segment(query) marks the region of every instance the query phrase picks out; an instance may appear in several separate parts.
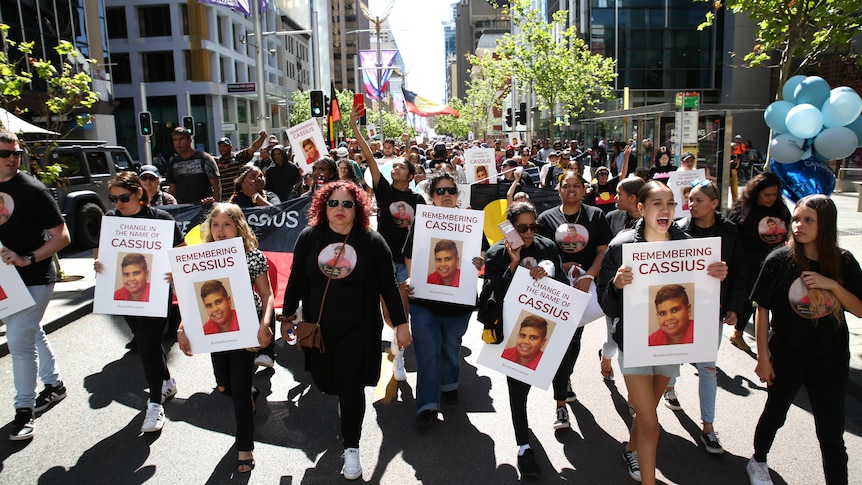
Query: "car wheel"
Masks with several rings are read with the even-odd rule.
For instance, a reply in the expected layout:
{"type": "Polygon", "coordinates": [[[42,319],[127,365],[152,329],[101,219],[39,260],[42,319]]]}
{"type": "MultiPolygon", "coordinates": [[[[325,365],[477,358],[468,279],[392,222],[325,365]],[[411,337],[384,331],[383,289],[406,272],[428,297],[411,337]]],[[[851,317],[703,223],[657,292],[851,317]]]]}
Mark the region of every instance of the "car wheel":
{"type": "Polygon", "coordinates": [[[98,246],[99,240],[101,221],[103,214],[102,210],[96,203],[87,203],[80,207],[76,216],[76,222],[75,241],[77,245],[83,248],[88,249],[94,248],[98,246]]]}

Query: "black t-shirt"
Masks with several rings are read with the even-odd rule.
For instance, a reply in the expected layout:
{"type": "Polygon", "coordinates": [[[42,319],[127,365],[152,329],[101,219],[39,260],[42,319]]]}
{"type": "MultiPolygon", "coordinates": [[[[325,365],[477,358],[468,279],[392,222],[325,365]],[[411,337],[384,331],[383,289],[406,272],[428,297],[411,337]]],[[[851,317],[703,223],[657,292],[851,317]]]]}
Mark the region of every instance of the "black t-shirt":
{"type": "Polygon", "coordinates": [[[175,184],[177,203],[184,204],[188,203],[197,204],[203,199],[213,196],[212,187],[210,183],[210,178],[219,178],[219,172],[217,164],[210,154],[196,150],[192,156],[185,160],[177,154],[170,160],[166,174],[166,181],[170,184],[175,184]]]}
{"type": "Polygon", "coordinates": [[[629,215],[627,211],[616,209],[606,214],[606,219],[610,227],[612,237],[615,237],[619,233],[625,230],[630,230],[634,228],[636,223],[639,219],[639,217],[633,217],[629,215]]]}
{"type": "Polygon", "coordinates": [[[385,177],[381,175],[374,189],[379,209],[378,214],[378,230],[391,249],[394,263],[404,263],[404,257],[401,252],[415,216],[416,205],[426,203],[422,196],[409,190],[403,191],[394,189],[385,177]]]}
{"type": "Polygon", "coordinates": [[[280,166],[273,164],[268,170],[265,175],[266,179],[266,184],[265,188],[275,193],[281,201],[287,201],[301,177],[298,168],[292,163],[286,161],[280,166]]]}
{"type": "MultiPolygon", "coordinates": [[[[55,200],[45,186],[27,173],[20,172],[6,182],[0,182],[0,196],[3,200],[3,207],[0,211],[0,242],[20,255],[26,255],[33,252],[44,244],[43,231],[56,227],[65,222],[55,200]]],[[[55,282],[56,276],[52,258],[47,258],[32,265],[16,268],[26,286],[44,285],[55,282]]]]}
{"type": "Polygon", "coordinates": [[[539,234],[555,242],[559,251],[563,263],[572,262],[578,263],[584,270],[588,269],[593,263],[596,257],[596,247],[607,245],[612,238],[610,228],[603,212],[597,208],[582,204],[579,212],[573,215],[564,215],[559,206],[544,211],[537,219],[539,234]]]}
{"type": "Polygon", "coordinates": [[[616,189],[619,181],[619,177],[613,177],[605,184],[592,184],[592,192],[586,195],[583,202],[596,207],[602,210],[606,214],[616,209],[616,201],[615,197],[617,192],[616,189]]]}
{"type": "Polygon", "coordinates": [[[670,172],[676,171],[679,168],[671,164],[664,166],[655,166],[651,167],[648,173],[648,180],[655,180],[667,184],[670,176],[670,172]]]}
{"type": "MultiPolygon", "coordinates": [[[[143,208],[136,214],[129,216],[123,216],[116,208],[108,211],[104,216],[119,217],[124,217],[148,219],[157,219],[174,221],[174,218],[168,213],[166,211],[148,206],[143,208]]],[[[178,224],[174,224],[174,230],[173,245],[174,247],[183,242],[183,236],[178,224]]]]}
{"type": "MultiPolygon", "coordinates": [[[[789,247],[782,247],[771,252],[764,262],[750,297],[753,301],[772,312],[771,325],[773,334],[769,341],[769,347],[772,352],[793,358],[815,368],[829,368],[839,365],[847,365],[849,360],[849,337],[847,324],[842,314],[840,323],[832,313],[837,298],[829,291],[809,292],[801,278],[801,271],[796,262],[788,258],[789,247]]],[[[857,261],[850,252],[842,251],[840,269],[844,287],[856,296],[862,299],[862,271],[857,261]]],[[[808,260],[811,271],[820,271],[819,262],[808,260]]]]}
{"type": "Polygon", "coordinates": [[[755,204],[743,219],[742,214],[734,210],[728,218],[737,224],[742,246],[746,260],[746,265],[750,273],[755,273],[770,251],[785,244],[790,226],[790,212],[780,198],[770,207],[765,207],[755,204]]]}

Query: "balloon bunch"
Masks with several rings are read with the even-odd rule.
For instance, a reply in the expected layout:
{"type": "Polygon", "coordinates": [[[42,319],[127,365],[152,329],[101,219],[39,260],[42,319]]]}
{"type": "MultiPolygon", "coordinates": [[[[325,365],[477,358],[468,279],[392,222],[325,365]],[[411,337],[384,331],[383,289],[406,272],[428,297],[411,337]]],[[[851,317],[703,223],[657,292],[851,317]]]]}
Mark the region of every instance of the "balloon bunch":
{"type": "Polygon", "coordinates": [[[851,88],[844,86],[830,90],[829,84],[821,77],[796,75],[788,79],[782,90],[783,100],[771,103],[764,112],[765,121],[775,134],[770,144],[770,158],[777,164],[772,164],[772,170],[784,182],[784,193],[793,200],[814,193],[831,194],[835,184],[834,176],[824,162],[849,157],[862,143],[862,98],[851,88]]]}

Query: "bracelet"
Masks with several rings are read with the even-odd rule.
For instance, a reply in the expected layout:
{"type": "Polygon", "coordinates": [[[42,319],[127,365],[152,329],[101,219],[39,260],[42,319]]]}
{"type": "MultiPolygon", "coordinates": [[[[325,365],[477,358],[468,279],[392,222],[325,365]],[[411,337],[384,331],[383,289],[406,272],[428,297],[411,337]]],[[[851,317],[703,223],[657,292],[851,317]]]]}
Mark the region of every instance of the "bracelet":
{"type": "Polygon", "coordinates": [[[178,328],[177,333],[184,333],[184,329],[179,329],[178,328]]]}
{"type": "Polygon", "coordinates": [[[595,280],[594,276],[587,274],[586,274],[577,279],[584,279],[595,280]]]}

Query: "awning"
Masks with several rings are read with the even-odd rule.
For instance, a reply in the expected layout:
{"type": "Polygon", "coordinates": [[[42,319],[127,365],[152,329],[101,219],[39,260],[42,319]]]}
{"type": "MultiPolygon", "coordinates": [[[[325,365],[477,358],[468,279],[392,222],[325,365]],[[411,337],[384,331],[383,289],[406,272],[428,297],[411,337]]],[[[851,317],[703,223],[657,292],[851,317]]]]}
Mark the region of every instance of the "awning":
{"type": "Polygon", "coordinates": [[[44,134],[59,135],[59,133],[48,130],[32,124],[21,119],[2,108],[0,108],[0,124],[2,124],[4,128],[17,134],[44,134]]]}

